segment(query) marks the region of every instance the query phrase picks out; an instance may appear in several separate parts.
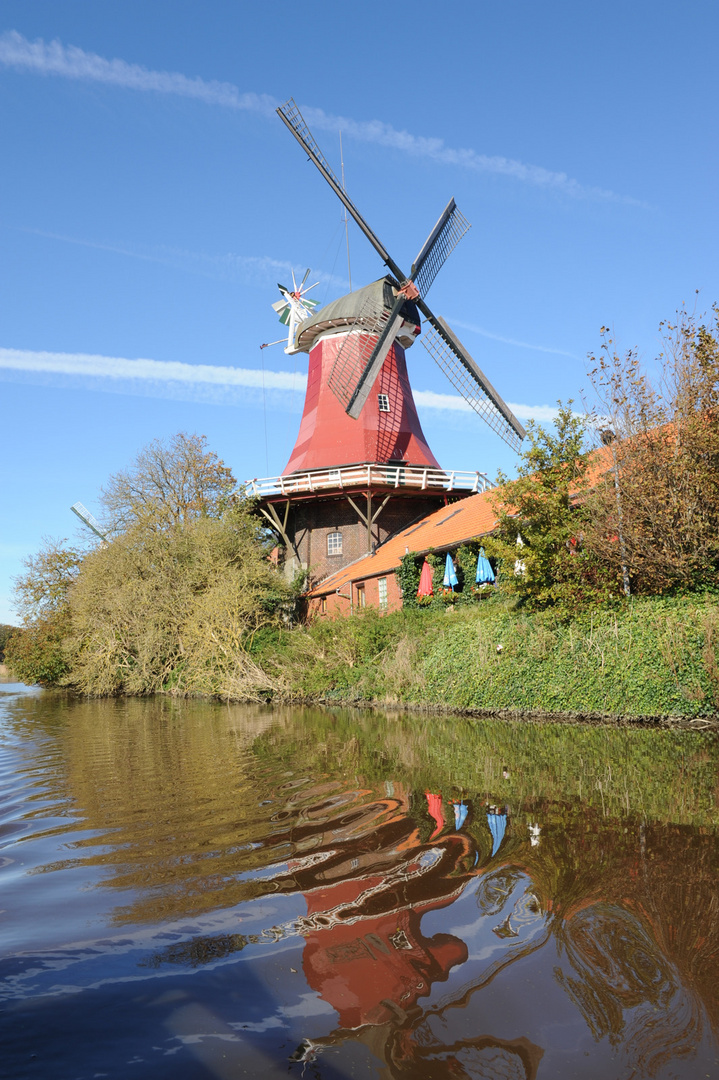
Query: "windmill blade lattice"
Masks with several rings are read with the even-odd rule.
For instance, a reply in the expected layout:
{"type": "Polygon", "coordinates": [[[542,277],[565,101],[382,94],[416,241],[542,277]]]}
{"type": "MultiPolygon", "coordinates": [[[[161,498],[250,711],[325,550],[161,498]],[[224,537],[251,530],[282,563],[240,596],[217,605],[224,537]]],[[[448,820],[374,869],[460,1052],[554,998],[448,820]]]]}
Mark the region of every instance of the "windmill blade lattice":
{"type": "Polygon", "coordinates": [[[429,354],[460,394],[493,431],[514,450],[518,450],[526,433],[524,429],[476,363],[463,347],[444,320],[437,320],[439,327],[433,321],[426,323],[420,340],[429,354]]]}
{"type": "MultiPolygon", "coordinates": [[[[403,291],[412,285],[421,297],[425,295],[445,260],[471,226],[457,208],[453,198],[443,212],[416,259],[410,277],[402,286],[389,317],[392,327],[388,325],[376,342],[375,348],[368,357],[350,397],[346,410],[351,417],[357,418],[392,344],[394,335],[401,325],[401,319],[396,319],[404,300],[403,291]]],[[[417,294],[409,290],[409,295],[417,294]]]]}
{"type": "Polygon", "coordinates": [[[453,198],[444,211],[413,264],[410,276],[422,297],[426,295],[437,274],[448,257],[471,226],[461,213],[453,198]]]}
{"type": "Polygon", "coordinates": [[[342,186],[326,160],[310,131],[301,113],[293,99],[289,100],[277,109],[277,113],[330,185],[389,269],[400,280],[404,280],[404,276],[398,266],[391,258],[384,247],[346,194],[342,186]]]}
{"type": "MultiPolygon", "coordinates": [[[[329,387],[344,407],[345,411],[349,411],[359,387],[361,380],[367,387],[367,392],[363,397],[367,397],[372,384],[367,379],[362,380],[363,374],[367,371],[378,343],[389,323],[392,312],[384,308],[378,312],[374,297],[368,296],[358,314],[355,327],[346,337],[335,359],[328,381],[329,387]]],[[[358,416],[361,406],[355,410],[358,416]]]]}
{"type": "Polygon", "coordinates": [[[339,185],[339,182],[336,177],[311,133],[294,99],[290,98],[285,104],[279,107],[277,111],[299,140],[303,143],[310,154],[322,167],[325,172],[339,185]]]}

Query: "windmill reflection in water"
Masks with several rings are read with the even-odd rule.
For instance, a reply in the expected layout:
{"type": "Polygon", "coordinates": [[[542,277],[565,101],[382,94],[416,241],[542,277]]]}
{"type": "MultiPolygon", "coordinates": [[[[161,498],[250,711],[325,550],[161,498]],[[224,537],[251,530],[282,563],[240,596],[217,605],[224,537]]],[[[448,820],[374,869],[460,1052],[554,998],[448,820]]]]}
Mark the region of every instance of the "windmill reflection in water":
{"type": "MultiPolygon", "coordinates": [[[[602,892],[572,872],[569,885],[558,878],[555,854],[538,844],[537,825],[512,822],[506,807],[471,799],[454,800],[445,816],[441,795],[413,792],[400,783],[386,784],[385,791],[345,792],[337,798],[304,788],[305,805],[315,804],[286,830],[272,833],[272,848],[290,844],[296,854],[272,880],[273,891],[304,893],[308,913],[292,922],[267,928],[259,939],[271,943],[292,936],[304,937],[302,967],[308,986],[337,1013],[337,1026],[327,1035],[302,1041],[290,1058],[305,1065],[322,1052],[359,1039],[388,1064],[392,1077],[493,1077],[501,1075],[534,1080],[546,1048],[526,1036],[519,1018],[516,1032],[496,1034],[485,1003],[478,1005],[475,995],[491,988],[518,963],[526,962],[553,938],[560,963],[554,970],[555,983],[578,1010],[592,1036],[650,1072],[670,1060],[691,1053],[708,1027],[702,1006],[664,954],[650,925],[623,904],[601,899],[602,892]],[[422,920],[474,896],[474,926],[450,933],[423,933],[422,920]],[[492,827],[493,816],[505,819],[501,838],[492,827]],[[478,952],[467,944],[480,936],[484,947],[478,952]],[[480,1015],[490,1030],[476,1031],[480,1015]],[[454,803],[468,811],[457,816],[454,803]]],[[[240,934],[176,945],[157,955],[157,962],[204,963],[249,944],[240,934]]],[[[541,995],[531,1007],[539,1019],[547,1007],[541,995]]]]}

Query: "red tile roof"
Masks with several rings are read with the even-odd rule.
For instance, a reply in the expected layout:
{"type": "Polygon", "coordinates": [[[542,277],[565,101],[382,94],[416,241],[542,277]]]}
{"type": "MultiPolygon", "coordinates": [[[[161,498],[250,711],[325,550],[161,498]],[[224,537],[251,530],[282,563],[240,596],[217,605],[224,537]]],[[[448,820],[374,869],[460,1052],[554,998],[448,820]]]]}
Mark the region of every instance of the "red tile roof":
{"type": "MultiPolygon", "coordinates": [[[[492,532],[497,525],[498,515],[493,505],[502,489],[495,489],[462,499],[443,507],[387,540],[372,554],[368,554],[329,576],[312,588],[306,595],[311,598],[334,593],[348,583],[386,574],[394,571],[407,551],[422,555],[433,549],[456,548],[460,544],[492,532]]],[[[591,487],[612,465],[610,447],[602,446],[591,453],[586,479],[591,487]]]]}
{"type": "Polygon", "coordinates": [[[398,567],[407,550],[421,554],[429,550],[457,546],[463,542],[491,532],[497,524],[497,515],[489,500],[493,492],[483,492],[443,507],[392,537],[379,547],[374,554],[369,554],[331,575],[312,589],[307,596],[317,597],[334,592],[348,582],[385,574],[398,567]]]}

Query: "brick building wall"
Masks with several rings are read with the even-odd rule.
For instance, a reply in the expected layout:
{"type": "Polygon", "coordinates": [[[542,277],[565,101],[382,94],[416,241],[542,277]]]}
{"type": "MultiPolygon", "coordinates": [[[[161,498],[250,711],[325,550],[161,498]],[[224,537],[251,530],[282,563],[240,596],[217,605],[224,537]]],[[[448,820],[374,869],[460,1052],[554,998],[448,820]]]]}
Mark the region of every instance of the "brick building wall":
{"type": "Polygon", "coordinates": [[[386,573],[350,582],[340,589],[339,593],[330,593],[323,597],[309,599],[307,611],[309,618],[344,616],[371,606],[381,612],[397,610],[402,607],[402,598],[394,570],[386,573]]]}
{"type": "MultiPolygon", "coordinates": [[[[302,565],[310,569],[310,583],[314,584],[365,555],[368,551],[367,527],[348,500],[343,496],[338,498],[301,501],[291,507],[287,524],[288,533],[295,543],[302,565]],[[327,542],[331,534],[341,534],[341,551],[336,551],[338,541],[327,542]]],[[[443,505],[445,499],[443,495],[412,497],[392,496],[371,528],[372,545],[381,545],[388,537],[405,528],[412,522],[421,519],[443,505]]],[[[367,503],[364,493],[351,496],[358,507],[366,514],[367,503]]],[[[384,499],[384,494],[373,494],[373,514],[384,499]]]]}

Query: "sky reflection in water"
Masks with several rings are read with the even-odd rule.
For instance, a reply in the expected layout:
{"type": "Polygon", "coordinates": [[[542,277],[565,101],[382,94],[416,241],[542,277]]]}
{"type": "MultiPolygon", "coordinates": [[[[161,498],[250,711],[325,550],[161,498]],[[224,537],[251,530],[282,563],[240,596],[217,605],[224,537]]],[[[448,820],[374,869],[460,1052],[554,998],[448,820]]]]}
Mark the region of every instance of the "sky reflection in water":
{"type": "Polygon", "coordinates": [[[717,901],[717,742],[691,733],[578,728],[149,701],[82,702],[0,686],[0,872],[3,888],[0,1027],[6,1067],[12,1077],[123,1077],[348,1076],[485,1078],[700,1077],[717,1075],[719,916],[717,901]]]}

